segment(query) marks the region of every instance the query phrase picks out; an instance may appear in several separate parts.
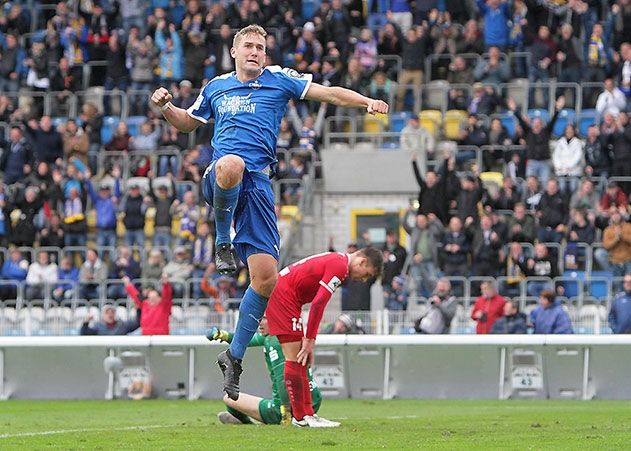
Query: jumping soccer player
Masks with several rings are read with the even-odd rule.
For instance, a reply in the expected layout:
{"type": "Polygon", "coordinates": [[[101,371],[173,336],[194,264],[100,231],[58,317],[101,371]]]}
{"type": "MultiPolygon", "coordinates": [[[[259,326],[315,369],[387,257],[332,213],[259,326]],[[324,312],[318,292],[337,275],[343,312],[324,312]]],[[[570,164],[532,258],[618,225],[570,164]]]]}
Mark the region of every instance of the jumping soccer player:
{"type": "MultiPolygon", "coordinates": [[[[251,340],[248,347],[262,346],[265,357],[266,365],[272,384],[272,399],[266,399],[240,392],[239,400],[234,401],[224,394],[224,401],[228,410],[218,414],[219,422],[226,424],[252,424],[252,418],[265,424],[280,424],[289,410],[290,404],[284,381],[284,368],[285,360],[278,338],[269,335],[269,327],[264,316],[259,325],[258,331],[251,340]]],[[[212,341],[221,341],[230,343],[234,335],[214,326],[207,334],[207,338],[212,341]]],[[[313,410],[317,412],[321,403],[321,396],[318,386],[313,382],[311,372],[308,373],[313,410]]]]}
{"type": "Polygon", "coordinates": [[[280,240],[277,227],[271,178],[276,164],[275,152],[279,125],[290,99],[309,99],[345,107],[365,108],[369,114],[388,113],[388,106],[384,101],[371,99],[353,91],[339,87],[326,87],[312,82],[312,76],[276,66],[264,67],[266,30],[257,25],[249,25],[236,33],[230,53],[235,60],[236,71],[216,77],[205,85],[193,105],[187,111],[171,104],[172,95],[162,86],[151,95],[152,104],[160,108],[168,122],[182,132],[189,133],[215,117],[214,133],[211,144],[214,150],[213,159],[202,179],[202,192],[207,203],[214,207],[216,227],[216,269],[222,274],[230,274],[237,270],[229,232],[233,219],[235,229],[234,248],[240,259],[248,265],[251,282],[242,299],[239,318],[233,340],[228,350],[221,353],[216,360],[224,375],[224,389],[232,400],[238,399],[242,361],[247,345],[255,332],[276,282],[280,240]]]}
{"type": "Polygon", "coordinates": [[[334,427],[340,424],[314,416],[306,366],[312,364],[316,336],[324,310],[332,294],[347,277],[356,280],[366,281],[371,278],[378,278],[382,271],[383,259],[382,252],[370,246],[349,254],[334,252],[315,255],[296,262],[280,271],[278,281],[270,299],[266,312],[270,334],[278,337],[285,359],[285,383],[289,396],[293,418],[291,423],[300,427],[334,427]],[[301,316],[302,305],[311,303],[306,331],[304,331],[301,316]]]}

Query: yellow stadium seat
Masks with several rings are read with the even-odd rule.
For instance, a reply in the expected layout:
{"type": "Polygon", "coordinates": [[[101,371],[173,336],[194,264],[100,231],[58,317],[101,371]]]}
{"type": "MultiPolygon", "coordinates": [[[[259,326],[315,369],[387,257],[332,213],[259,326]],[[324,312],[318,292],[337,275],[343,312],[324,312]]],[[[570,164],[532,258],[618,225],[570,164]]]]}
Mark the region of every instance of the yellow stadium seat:
{"type": "Polygon", "coordinates": [[[294,219],[294,218],[298,220],[300,219],[300,211],[298,207],[294,205],[284,205],[281,207],[280,214],[281,218],[286,219],[294,219]]]}
{"type": "Polygon", "coordinates": [[[435,137],[437,136],[440,127],[442,123],[442,115],[441,111],[437,110],[424,110],[419,113],[419,120],[420,126],[424,128],[431,134],[435,137]]]}
{"type": "Polygon", "coordinates": [[[466,112],[461,110],[448,110],[445,115],[443,127],[444,134],[446,139],[452,140],[456,140],[460,139],[460,132],[467,117],[466,112]]]}
{"type": "Polygon", "coordinates": [[[389,116],[384,114],[378,114],[374,115],[366,114],[364,117],[364,132],[369,133],[379,133],[383,132],[388,129],[389,120],[389,116]]]}

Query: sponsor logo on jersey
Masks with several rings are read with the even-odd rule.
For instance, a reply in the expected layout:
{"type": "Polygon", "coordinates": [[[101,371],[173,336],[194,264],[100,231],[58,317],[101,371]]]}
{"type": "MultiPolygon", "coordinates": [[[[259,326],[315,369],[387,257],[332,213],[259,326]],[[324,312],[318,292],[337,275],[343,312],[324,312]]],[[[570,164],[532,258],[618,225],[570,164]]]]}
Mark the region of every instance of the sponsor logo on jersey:
{"type": "Polygon", "coordinates": [[[229,114],[234,115],[238,113],[249,113],[254,114],[256,111],[256,103],[251,101],[250,96],[251,98],[252,92],[246,96],[229,96],[224,94],[220,104],[217,110],[219,114],[229,114]]]}

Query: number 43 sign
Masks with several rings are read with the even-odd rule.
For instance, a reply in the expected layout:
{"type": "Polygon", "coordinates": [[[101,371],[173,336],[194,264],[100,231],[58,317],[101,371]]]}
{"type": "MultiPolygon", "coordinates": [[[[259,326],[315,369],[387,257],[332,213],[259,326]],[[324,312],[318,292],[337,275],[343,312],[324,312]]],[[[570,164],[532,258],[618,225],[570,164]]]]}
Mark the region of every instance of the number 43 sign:
{"type": "Polygon", "coordinates": [[[313,378],[320,387],[324,389],[344,389],[344,376],[343,372],[339,366],[324,366],[320,365],[313,368],[313,378]]]}

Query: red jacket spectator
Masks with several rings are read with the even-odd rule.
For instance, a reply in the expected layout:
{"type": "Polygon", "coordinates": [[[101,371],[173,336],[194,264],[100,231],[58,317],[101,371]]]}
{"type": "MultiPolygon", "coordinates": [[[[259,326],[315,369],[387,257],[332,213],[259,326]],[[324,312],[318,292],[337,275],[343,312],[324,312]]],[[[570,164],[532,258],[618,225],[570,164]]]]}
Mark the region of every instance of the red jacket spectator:
{"type": "Polygon", "coordinates": [[[162,290],[161,297],[156,289],[152,288],[148,290],[146,298],[141,299],[140,294],[136,287],[131,283],[129,277],[124,277],[125,289],[134,302],[137,308],[141,310],[141,317],[140,324],[143,335],[170,335],[169,322],[171,313],[172,299],[172,287],[166,278],[162,278],[162,290]]]}
{"type": "Polygon", "coordinates": [[[606,211],[613,207],[626,207],[628,204],[628,199],[626,195],[622,189],[616,184],[618,183],[611,181],[613,182],[609,182],[608,186],[605,192],[602,196],[600,200],[600,206],[601,210],[606,211]]]}
{"type": "Polygon", "coordinates": [[[496,320],[503,316],[503,310],[506,302],[504,298],[496,292],[492,282],[482,282],[481,287],[482,295],[477,298],[472,310],[471,318],[477,322],[476,334],[486,334],[490,333],[493,325],[496,320]]]}

